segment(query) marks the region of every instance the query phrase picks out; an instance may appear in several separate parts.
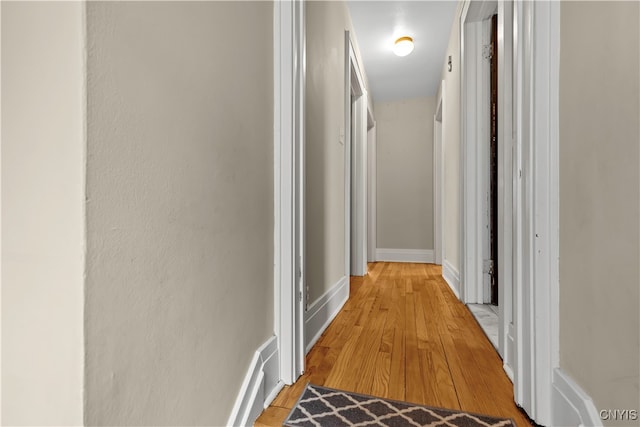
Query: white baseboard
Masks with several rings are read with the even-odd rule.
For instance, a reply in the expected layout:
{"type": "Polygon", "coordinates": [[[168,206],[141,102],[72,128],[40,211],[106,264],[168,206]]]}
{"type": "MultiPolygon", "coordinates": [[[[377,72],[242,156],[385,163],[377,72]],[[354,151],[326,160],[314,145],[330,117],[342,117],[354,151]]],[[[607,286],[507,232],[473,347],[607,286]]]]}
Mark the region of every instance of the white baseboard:
{"type": "Polygon", "coordinates": [[[602,426],[603,423],[593,402],[589,395],[577,384],[560,368],[556,368],[553,373],[552,388],[552,424],[560,426],[602,426]]]}
{"type": "Polygon", "coordinates": [[[435,257],[434,250],[398,249],[376,248],[376,261],[397,262],[420,263],[435,263],[435,257]]]}
{"type": "Polygon", "coordinates": [[[332,321],[349,298],[349,278],[344,276],[328,291],[311,305],[305,315],[305,335],[305,351],[308,353],[332,321]]]}
{"type": "Polygon", "coordinates": [[[452,290],[458,299],[460,299],[460,277],[459,273],[455,268],[448,260],[444,260],[442,268],[442,274],[444,279],[452,290]]]}
{"type": "Polygon", "coordinates": [[[282,381],[279,381],[276,385],[266,397],[265,400],[264,405],[263,405],[265,410],[266,409],[270,406],[273,401],[282,390],[286,384],[282,381]]]}
{"type": "Polygon", "coordinates": [[[274,335],[256,351],[242,385],[227,423],[228,426],[244,426],[253,425],[255,421],[268,403],[274,398],[277,393],[278,388],[282,389],[282,384],[279,380],[279,359],[277,339],[274,335]]]}
{"type": "Polygon", "coordinates": [[[514,376],[512,368],[507,363],[503,363],[503,369],[507,376],[511,382],[512,384],[514,381],[514,376]]]}

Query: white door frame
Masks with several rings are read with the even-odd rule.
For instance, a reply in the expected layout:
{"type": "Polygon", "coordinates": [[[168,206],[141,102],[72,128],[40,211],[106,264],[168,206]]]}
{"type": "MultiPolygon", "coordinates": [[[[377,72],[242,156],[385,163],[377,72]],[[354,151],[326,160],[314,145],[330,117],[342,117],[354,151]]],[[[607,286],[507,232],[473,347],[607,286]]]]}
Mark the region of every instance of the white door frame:
{"type": "MultiPolygon", "coordinates": [[[[499,60],[499,168],[498,175],[500,239],[499,257],[500,351],[505,363],[505,370],[513,380],[515,400],[539,424],[552,425],[552,376],[559,363],[559,275],[558,271],[559,241],[559,156],[558,152],[559,124],[559,62],[560,30],[559,25],[560,5],[555,2],[504,1],[498,0],[499,60]]],[[[471,221],[470,214],[477,211],[477,189],[472,180],[478,170],[473,154],[469,130],[474,119],[466,105],[477,105],[470,102],[468,96],[477,93],[477,83],[468,77],[469,58],[465,58],[465,20],[471,4],[466,0],[461,18],[462,76],[461,80],[462,98],[463,212],[463,233],[465,237],[462,280],[463,298],[472,298],[478,289],[478,221],[471,221]]],[[[484,7],[480,2],[472,2],[474,7],[484,7]]]]}
{"type": "Polygon", "coordinates": [[[516,352],[518,356],[518,368],[515,373],[515,399],[539,424],[552,425],[552,381],[554,369],[559,368],[559,62],[560,40],[560,5],[555,2],[532,2],[517,0],[513,2],[514,12],[514,27],[519,51],[514,68],[517,74],[514,80],[516,106],[514,195],[516,211],[516,231],[514,245],[517,255],[514,265],[514,290],[517,303],[516,316],[516,352]]]}
{"type": "Polygon", "coordinates": [[[274,332],[278,339],[280,380],[291,385],[304,371],[304,329],[303,325],[304,277],[304,125],[305,40],[304,1],[274,2],[274,220],[274,332]]]}
{"type": "Polygon", "coordinates": [[[443,198],[444,180],[444,152],[443,148],[444,134],[445,129],[444,124],[445,86],[445,81],[441,80],[439,94],[436,103],[436,111],[434,115],[434,154],[433,158],[434,182],[434,259],[435,264],[442,265],[444,257],[444,241],[443,236],[444,226],[443,222],[444,216],[444,202],[443,198]]]}
{"type": "Polygon", "coordinates": [[[498,51],[503,53],[498,56],[498,99],[498,139],[499,143],[498,166],[498,228],[498,275],[500,279],[498,284],[499,316],[499,351],[503,359],[503,367],[509,378],[514,379],[515,352],[515,326],[513,312],[514,305],[513,290],[513,217],[514,213],[513,204],[513,119],[514,111],[512,62],[513,64],[513,11],[512,2],[498,1],[498,51]]]}
{"type": "Polygon", "coordinates": [[[462,268],[462,298],[465,303],[484,303],[485,298],[483,261],[489,254],[489,235],[485,229],[488,224],[487,198],[489,189],[489,125],[489,61],[483,58],[482,45],[490,39],[485,22],[498,9],[498,85],[498,124],[498,221],[498,271],[499,329],[498,352],[502,356],[506,373],[513,380],[513,371],[515,348],[512,289],[512,265],[513,229],[511,223],[513,208],[511,201],[512,186],[511,145],[507,142],[511,140],[511,69],[505,65],[512,62],[511,38],[504,36],[506,29],[510,28],[511,22],[504,19],[505,13],[511,16],[510,2],[490,1],[466,1],[461,12],[461,59],[462,133],[463,193],[462,216],[463,223],[462,268]]]}
{"type": "Polygon", "coordinates": [[[349,31],[345,31],[345,178],[345,257],[346,275],[364,276],[367,272],[367,161],[367,124],[368,110],[367,94],[360,66],[357,59],[349,31]],[[355,95],[354,106],[354,124],[351,117],[351,99],[352,91],[355,95]],[[358,225],[351,229],[351,223],[358,225]],[[352,139],[352,126],[354,136],[352,139]]]}
{"type": "Polygon", "coordinates": [[[367,262],[373,262],[377,261],[376,257],[377,235],[377,216],[376,205],[377,201],[376,194],[377,179],[376,175],[377,171],[377,130],[375,121],[369,111],[368,114],[368,125],[367,140],[368,144],[367,151],[368,156],[367,199],[367,210],[368,214],[367,221],[368,228],[367,245],[367,262]]]}
{"type": "Polygon", "coordinates": [[[462,213],[463,231],[462,236],[461,295],[465,303],[484,303],[484,287],[483,260],[488,259],[489,237],[486,227],[488,223],[488,205],[486,200],[489,188],[489,165],[490,113],[489,60],[484,57],[483,45],[489,42],[486,22],[497,9],[497,0],[484,0],[480,1],[466,1],[463,6],[460,20],[461,62],[461,112],[462,200],[462,213]]]}

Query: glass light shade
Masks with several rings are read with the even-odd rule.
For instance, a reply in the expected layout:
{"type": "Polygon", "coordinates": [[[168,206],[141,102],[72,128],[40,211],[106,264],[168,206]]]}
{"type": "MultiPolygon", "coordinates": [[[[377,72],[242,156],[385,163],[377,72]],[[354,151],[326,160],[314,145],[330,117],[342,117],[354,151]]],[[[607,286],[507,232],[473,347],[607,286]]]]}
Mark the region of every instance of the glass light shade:
{"type": "Polygon", "coordinates": [[[396,55],[401,57],[406,56],[412,52],[414,48],[413,38],[406,36],[400,38],[396,40],[394,45],[393,50],[396,55]]]}

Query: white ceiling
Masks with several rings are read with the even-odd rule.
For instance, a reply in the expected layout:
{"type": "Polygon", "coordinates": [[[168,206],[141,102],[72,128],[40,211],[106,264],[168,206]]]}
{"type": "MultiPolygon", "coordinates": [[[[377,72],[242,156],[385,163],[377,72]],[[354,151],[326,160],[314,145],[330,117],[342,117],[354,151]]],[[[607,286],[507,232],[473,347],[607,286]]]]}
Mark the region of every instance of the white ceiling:
{"type": "Polygon", "coordinates": [[[435,95],[440,81],[451,28],[456,8],[456,1],[373,1],[349,0],[348,5],[370,87],[375,101],[387,101],[435,95]],[[411,54],[405,57],[398,57],[392,52],[393,43],[397,38],[407,35],[414,39],[415,49],[411,54]]]}

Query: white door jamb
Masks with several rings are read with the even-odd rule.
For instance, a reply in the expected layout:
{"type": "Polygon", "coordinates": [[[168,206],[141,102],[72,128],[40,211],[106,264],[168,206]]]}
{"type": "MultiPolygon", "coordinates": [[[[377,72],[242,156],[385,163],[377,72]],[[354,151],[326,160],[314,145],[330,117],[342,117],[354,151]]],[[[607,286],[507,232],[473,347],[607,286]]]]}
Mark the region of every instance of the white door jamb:
{"type": "Polygon", "coordinates": [[[304,70],[305,44],[304,1],[274,2],[274,219],[274,331],[278,338],[280,378],[285,384],[291,384],[304,372],[303,282],[304,214],[303,210],[304,202],[304,70]]]}
{"type": "Polygon", "coordinates": [[[434,240],[435,264],[442,265],[444,257],[444,241],[443,237],[444,231],[444,202],[443,198],[444,186],[444,152],[443,148],[444,140],[444,117],[445,95],[445,81],[441,80],[439,95],[436,104],[436,112],[434,116],[434,209],[434,240]]]}
{"type": "Polygon", "coordinates": [[[514,107],[512,62],[513,64],[513,11],[512,2],[500,0],[498,4],[498,70],[500,77],[498,91],[498,123],[499,158],[498,173],[498,239],[499,296],[499,352],[502,356],[504,370],[512,381],[514,380],[515,360],[515,328],[513,312],[513,197],[513,115],[514,107]]]}
{"type": "Polygon", "coordinates": [[[488,257],[484,248],[489,248],[489,235],[483,230],[488,222],[488,214],[485,210],[488,206],[485,201],[489,184],[489,158],[490,120],[489,61],[484,54],[483,44],[489,41],[485,20],[490,19],[497,7],[496,0],[484,0],[480,1],[466,1],[463,6],[460,21],[461,61],[461,95],[462,99],[461,114],[462,200],[462,227],[461,292],[464,303],[484,303],[483,276],[483,259],[488,257]]]}
{"type": "Polygon", "coordinates": [[[367,149],[367,94],[360,66],[357,59],[349,31],[345,31],[345,130],[345,242],[345,257],[346,275],[364,276],[367,271],[367,149]],[[355,120],[352,124],[351,115],[351,99],[352,89],[355,95],[354,108],[355,120]],[[351,218],[356,226],[351,229],[351,218]],[[350,158],[353,152],[354,159],[350,158]]]}
{"type": "Polygon", "coordinates": [[[367,252],[367,262],[376,262],[377,221],[376,203],[377,179],[376,173],[377,167],[377,129],[375,121],[368,111],[368,130],[367,134],[368,148],[367,150],[369,159],[368,163],[367,208],[368,214],[367,223],[368,221],[367,252]]]}
{"type": "Polygon", "coordinates": [[[519,255],[516,266],[517,323],[518,327],[517,353],[523,355],[519,359],[523,364],[516,374],[518,385],[515,389],[516,399],[537,423],[552,426],[553,371],[559,367],[559,157],[559,92],[560,4],[552,2],[530,2],[518,0],[514,2],[515,10],[514,22],[520,25],[518,35],[521,39],[518,69],[517,89],[522,108],[519,112],[516,144],[517,160],[517,223],[520,229],[515,242],[519,255]]]}

